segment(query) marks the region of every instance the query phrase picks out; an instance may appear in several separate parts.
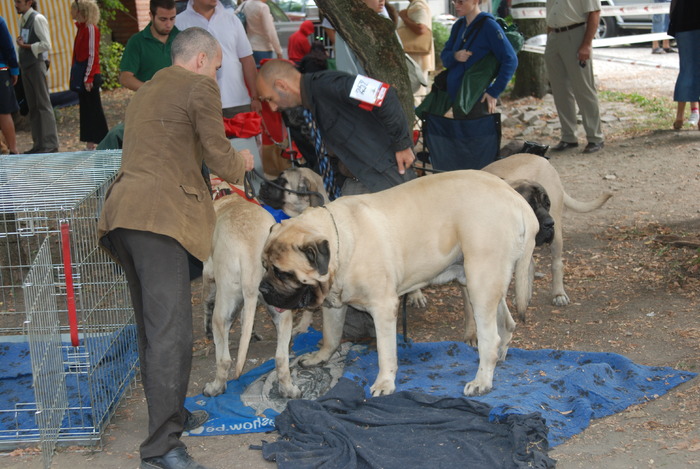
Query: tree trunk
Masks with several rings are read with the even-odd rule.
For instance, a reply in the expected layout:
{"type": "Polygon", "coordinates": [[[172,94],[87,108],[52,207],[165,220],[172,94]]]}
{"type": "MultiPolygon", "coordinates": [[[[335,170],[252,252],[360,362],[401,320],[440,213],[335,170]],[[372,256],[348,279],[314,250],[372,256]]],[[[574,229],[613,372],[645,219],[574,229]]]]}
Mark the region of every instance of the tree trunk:
{"type": "Polygon", "coordinates": [[[413,128],[414,114],[413,97],[407,71],[405,55],[396,35],[393,23],[388,19],[384,18],[367,7],[362,0],[315,0],[318,6],[357,56],[368,76],[393,86],[397,91],[409,124],[409,128],[413,128]]]}
{"type": "MultiPolygon", "coordinates": [[[[515,82],[511,97],[518,98],[532,96],[541,98],[547,93],[548,85],[544,59],[543,54],[522,51],[519,55],[519,64],[517,69],[515,82]]],[[[543,17],[533,19],[520,19],[514,21],[524,36],[526,40],[530,38],[546,32],[546,21],[543,17]]],[[[526,3],[517,6],[524,7],[542,7],[542,3],[526,3]]]]}

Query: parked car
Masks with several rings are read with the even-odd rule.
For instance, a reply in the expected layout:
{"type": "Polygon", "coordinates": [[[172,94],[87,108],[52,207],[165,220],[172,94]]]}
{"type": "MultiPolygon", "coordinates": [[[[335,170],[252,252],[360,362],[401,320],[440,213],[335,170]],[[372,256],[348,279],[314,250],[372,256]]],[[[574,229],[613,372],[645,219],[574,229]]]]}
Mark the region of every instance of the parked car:
{"type": "MultiPolygon", "coordinates": [[[[273,0],[281,10],[285,12],[288,18],[293,21],[299,21],[310,20],[315,22],[319,21],[319,11],[314,0],[273,0]]],[[[269,4],[273,2],[268,2],[269,4]]]]}
{"type": "MultiPolygon", "coordinates": [[[[632,32],[643,32],[647,33],[651,32],[652,19],[652,15],[628,15],[624,16],[601,16],[598,31],[598,38],[605,38],[614,37],[623,34],[628,34],[632,32]]],[[[601,0],[602,6],[619,6],[638,5],[646,3],[642,0],[601,0]]]]}

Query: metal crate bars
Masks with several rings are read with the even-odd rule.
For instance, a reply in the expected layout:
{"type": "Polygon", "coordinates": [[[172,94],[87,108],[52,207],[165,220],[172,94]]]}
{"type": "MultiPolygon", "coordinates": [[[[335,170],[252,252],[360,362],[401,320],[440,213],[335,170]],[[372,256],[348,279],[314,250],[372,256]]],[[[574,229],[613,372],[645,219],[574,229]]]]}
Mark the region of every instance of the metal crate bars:
{"type": "Polygon", "coordinates": [[[37,155],[0,155],[0,448],[16,447],[28,443],[40,442],[45,456],[52,451],[56,441],[74,444],[99,444],[102,433],[122,396],[130,387],[137,365],[137,344],[133,313],[125,280],[120,268],[97,245],[97,223],[107,189],[117,173],[120,163],[120,151],[100,151],[37,155]],[[65,391],[65,403],[59,395],[65,391]]]}

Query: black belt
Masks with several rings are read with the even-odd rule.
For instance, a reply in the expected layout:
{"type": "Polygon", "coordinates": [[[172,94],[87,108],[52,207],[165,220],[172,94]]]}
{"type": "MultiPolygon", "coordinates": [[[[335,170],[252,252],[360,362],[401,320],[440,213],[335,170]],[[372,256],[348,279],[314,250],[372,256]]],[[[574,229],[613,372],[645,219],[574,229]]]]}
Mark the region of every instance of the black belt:
{"type": "Polygon", "coordinates": [[[585,22],[581,22],[583,23],[579,23],[559,28],[552,28],[552,32],[558,33],[568,31],[577,28],[586,24],[585,22]]]}

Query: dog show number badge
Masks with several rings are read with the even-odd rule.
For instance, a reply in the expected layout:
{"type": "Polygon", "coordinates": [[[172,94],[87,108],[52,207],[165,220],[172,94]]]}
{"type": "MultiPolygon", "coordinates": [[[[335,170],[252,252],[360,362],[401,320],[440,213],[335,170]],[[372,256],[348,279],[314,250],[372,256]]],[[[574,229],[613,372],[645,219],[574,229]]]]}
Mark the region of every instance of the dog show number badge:
{"type": "Polygon", "coordinates": [[[366,110],[370,111],[375,107],[381,107],[389,88],[388,84],[379,81],[362,75],[358,75],[354,82],[350,93],[350,97],[359,101],[360,101],[360,107],[366,110]]]}

